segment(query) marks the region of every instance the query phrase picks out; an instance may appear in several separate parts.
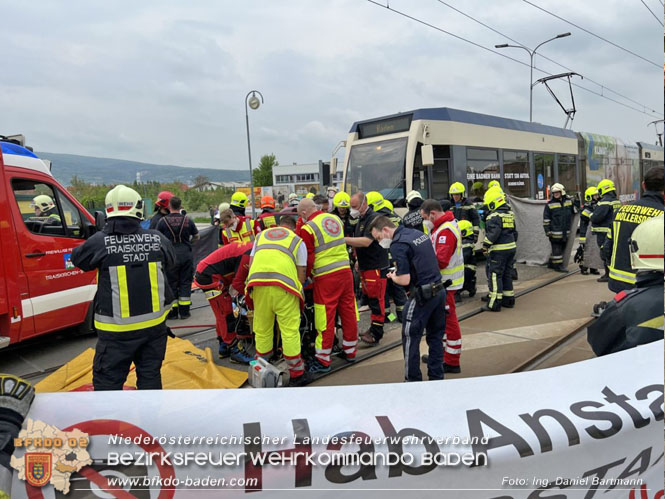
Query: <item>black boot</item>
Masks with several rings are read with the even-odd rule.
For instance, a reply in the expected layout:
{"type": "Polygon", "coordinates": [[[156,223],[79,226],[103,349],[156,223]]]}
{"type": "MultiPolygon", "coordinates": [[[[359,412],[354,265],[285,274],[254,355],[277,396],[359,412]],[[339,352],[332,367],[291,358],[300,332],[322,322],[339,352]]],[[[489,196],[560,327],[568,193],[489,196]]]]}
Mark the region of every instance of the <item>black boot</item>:
{"type": "Polygon", "coordinates": [[[190,317],[191,316],[190,311],[190,306],[189,304],[187,305],[179,305],[178,308],[180,319],[186,319],[190,317]]]}
{"type": "Polygon", "coordinates": [[[176,305],[172,307],[167,317],[168,320],[174,320],[178,318],[179,313],[178,312],[178,308],[180,308],[176,305]]]}

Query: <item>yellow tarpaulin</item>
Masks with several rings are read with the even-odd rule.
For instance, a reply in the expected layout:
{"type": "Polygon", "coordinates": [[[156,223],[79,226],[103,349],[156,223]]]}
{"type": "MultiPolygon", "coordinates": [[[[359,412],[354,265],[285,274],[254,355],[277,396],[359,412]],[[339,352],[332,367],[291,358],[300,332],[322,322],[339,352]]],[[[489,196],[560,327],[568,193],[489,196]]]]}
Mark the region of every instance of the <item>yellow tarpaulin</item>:
{"type": "MultiPolygon", "coordinates": [[[[177,338],[169,338],[164,361],[161,369],[163,389],[200,389],[239,388],[246,381],[248,376],[246,371],[240,371],[216,365],[213,361],[210,347],[203,350],[195,347],[191,342],[177,338]]],[[[95,349],[89,348],[43,380],[34,387],[38,393],[80,391],[92,390],[92,368],[95,349]]],[[[136,376],[133,364],[125,385],[126,389],[134,389],[136,385],[136,376]]]]}

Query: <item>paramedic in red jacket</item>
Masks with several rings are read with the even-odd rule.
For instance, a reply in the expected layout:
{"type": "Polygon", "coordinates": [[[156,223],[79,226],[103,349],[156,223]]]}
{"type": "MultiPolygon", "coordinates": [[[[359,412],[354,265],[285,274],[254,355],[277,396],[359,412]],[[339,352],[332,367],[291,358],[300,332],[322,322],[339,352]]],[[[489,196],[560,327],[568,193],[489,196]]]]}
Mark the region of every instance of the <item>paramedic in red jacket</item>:
{"type": "Polygon", "coordinates": [[[231,362],[247,364],[254,358],[242,350],[236,338],[235,324],[232,300],[230,293],[231,286],[237,291],[244,295],[244,278],[248,274],[242,270],[249,265],[250,255],[253,245],[250,241],[243,243],[230,243],[221,247],[209,255],[196,266],[195,281],[199,288],[204,290],[216,319],[216,327],[219,344],[219,358],[230,357],[231,362]]]}
{"type": "Polygon", "coordinates": [[[454,296],[457,290],[463,288],[464,278],[464,263],[462,249],[462,238],[453,213],[450,209],[451,205],[447,200],[440,203],[436,200],[428,199],[421,206],[421,214],[424,220],[430,220],[433,224],[431,236],[443,281],[452,281],[446,288],[446,322],[444,338],[444,373],[461,373],[460,358],[462,342],[460,328],[456,313],[454,296]]]}

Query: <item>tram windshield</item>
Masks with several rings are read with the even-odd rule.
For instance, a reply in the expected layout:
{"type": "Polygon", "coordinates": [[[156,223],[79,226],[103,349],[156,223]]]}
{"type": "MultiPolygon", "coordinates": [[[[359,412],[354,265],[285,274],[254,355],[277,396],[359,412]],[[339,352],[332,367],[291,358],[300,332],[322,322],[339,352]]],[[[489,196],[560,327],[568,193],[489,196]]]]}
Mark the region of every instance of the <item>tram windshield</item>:
{"type": "Polygon", "coordinates": [[[359,190],[380,192],[384,198],[394,201],[405,197],[405,166],[407,142],[407,137],[394,139],[364,144],[353,145],[350,153],[345,190],[353,192],[359,190]]]}

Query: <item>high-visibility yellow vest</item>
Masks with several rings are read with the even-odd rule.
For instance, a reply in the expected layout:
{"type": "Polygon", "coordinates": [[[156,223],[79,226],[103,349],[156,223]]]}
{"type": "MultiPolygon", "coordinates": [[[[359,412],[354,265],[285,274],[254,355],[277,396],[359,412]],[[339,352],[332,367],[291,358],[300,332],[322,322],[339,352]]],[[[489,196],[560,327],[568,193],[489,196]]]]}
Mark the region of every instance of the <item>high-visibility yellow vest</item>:
{"type": "Polygon", "coordinates": [[[255,252],[251,259],[247,284],[248,289],[254,286],[279,286],[303,300],[302,285],[299,280],[296,265],[298,248],[303,240],[290,230],[283,227],[274,227],[261,232],[257,237],[255,245],[255,252]]]}
{"type": "Polygon", "coordinates": [[[341,220],[335,215],[326,213],[322,213],[306,223],[302,228],[314,236],[315,242],[315,257],[312,272],[313,276],[317,277],[337,271],[341,269],[349,268],[349,259],[345,244],[343,226],[341,220]]]}
{"type": "Polygon", "coordinates": [[[431,239],[435,247],[440,233],[444,230],[448,229],[456,236],[456,246],[454,254],[451,257],[448,266],[444,269],[440,269],[443,281],[451,280],[452,284],[445,289],[450,290],[455,290],[463,288],[464,278],[464,262],[462,250],[462,237],[458,227],[457,222],[454,220],[449,222],[445,222],[438,227],[432,234],[431,239]]]}
{"type": "Polygon", "coordinates": [[[242,224],[238,224],[235,231],[233,231],[229,228],[224,229],[224,233],[229,243],[238,242],[255,242],[254,225],[255,221],[247,217],[242,224]]]}

